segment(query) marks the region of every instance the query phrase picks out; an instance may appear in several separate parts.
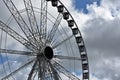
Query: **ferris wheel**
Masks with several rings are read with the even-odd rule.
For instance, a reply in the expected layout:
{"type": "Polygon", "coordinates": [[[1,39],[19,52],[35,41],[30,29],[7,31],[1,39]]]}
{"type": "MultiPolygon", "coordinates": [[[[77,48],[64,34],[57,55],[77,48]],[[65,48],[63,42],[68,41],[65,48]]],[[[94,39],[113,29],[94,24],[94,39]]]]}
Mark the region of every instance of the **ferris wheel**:
{"type": "MultiPolygon", "coordinates": [[[[88,59],[86,50],[84,42],[81,34],[75,21],[70,13],[63,3],[59,0],[2,0],[7,11],[9,13],[2,15],[0,15],[4,17],[4,21],[0,19],[0,79],[3,80],[89,80],[89,70],[88,59]]],[[[3,10],[5,9],[0,9],[3,10]]]]}

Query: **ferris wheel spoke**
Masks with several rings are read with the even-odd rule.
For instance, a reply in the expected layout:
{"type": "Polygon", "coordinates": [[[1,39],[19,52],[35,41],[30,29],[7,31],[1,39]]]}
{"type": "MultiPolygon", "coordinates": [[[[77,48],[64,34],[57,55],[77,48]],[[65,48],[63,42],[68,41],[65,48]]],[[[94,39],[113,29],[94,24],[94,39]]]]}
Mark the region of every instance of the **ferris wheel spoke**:
{"type": "Polygon", "coordinates": [[[19,26],[24,33],[25,35],[31,43],[35,43],[35,41],[33,39],[29,38],[30,35],[34,35],[33,34],[28,26],[22,17],[20,13],[17,9],[13,2],[11,1],[13,0],[3,0],[3,1],[13,16],[19,26]]]}
{"type": "Polygon", "coordinates": [[[28,17],[32,31],[35,32],[39,32],[38,26],[35,15],[31,1],[32,0],[24,0],[24,2],[26,9],[28,17]]]}
{"type": "Polygon", "coordinates": [[[16,54],[21,55],[34,56],[32,52],[21,51],[15,50],[2,49],[0,49],[0,52],[3,53],[16,54]]]}
{"type": "Polygon", "coordinates": [[[59,13],[53,26],[49,34],[48,35],[47,42],[50,43],[52,42],[50,41],[52,41],[55,34],[58,29],[58,28],[63,16],[61,15],[63,14],[59,13]]]}
{"type": "Polygon", "coordinates": [[[24,2],[26,9],[28,18],[30,25],[33,36],[35,39],[38,45],[38,38],[37,38],[39,35],[39,30],[38,26],[35,15],[31,1],[32,0],[24,0],[24,2]],[[37,35],[35,34],[38,33],[37,35]],[[37,36],[37,37],[36,38],[36,36],[37,36]]]}
{"type": "Polygon", "coordinates": [[[67,77],[71,79],[72,80],[80,80],[80,79],[71,73],[60,64],[54,61],[53,64],[52,64],[55,69],[66,76],[67,77]]]}
{"type": "Polygon", "coordinates": [[[60,55],[54,55],[54,58],[62,59],[73,60],[79,60],[77,61],[82,60],[84,59],[77,57],[73,57],[60,55]]]}
{"type": "Polygon", "coordinates": [[[4,31],[16,40],[25,46],[29,49],[33,50],[34,48],[35,50],[35,46],[27,40],[20,35],[15,31],[8,26],[0,20],[0,29],[4,31]]]}
{"type": "Polygon", "coordinates": [[[59,76],[60,77],[57,72],[54,68],[50,62],[49,63],[49,64],[51,68],[54,79],[55,80],[59,80],[59,76]]]}
{"type": "Polygon", "coordinates": [[[62,41],[58,43],[52,47],[54,49],[59,46],[71,39],[74,35],[72,35],[62,41]]]}
{"type": "Polygon", "coordinates": [[[46,66],[46,62],[44,58],[40,58],[42,59],[39,59],[38,63],[39,61],[39,65],[37,66],[39,66],[38,73],[38,80],[40,79],[41,80],[45,80],[45,74],[46,66]]]}
{"type": "MultiPolygon", "coordinates": [[[[49,78],[51,80],[53,80],[54,78],[53,79],[53,74],[48,60],[45,65],[45,75],[44,73],[45,77],[45,80],[49,78]]],[[[55,80],[56,80],[57,79],[55,79],[55,80]]]]}
{"type": "Polygon", "coordinates": [[[35,69],[37,65],[37,61],[35,61],[34,65],[33,65],[31,70],[28,76],[27,80],[33,80],[34,78],[34,76],[33,76],[35,72],[36,69],[35,69]]]}
{"type": "Polygon", "coordinates": [[[47,4],[46,0],[41,0],[41,6],[40,19],[40,33],[41,31],[40,35],[41,33],[40,37],[41,35],[40,40],[42,36],[43,39],[46,39],[47,31],[47,4]]]}
{"type": "Polygon", "coordinates": [[[14,75],[18,72],[26,67],[35,61],[35,59],[34,59],[30,61],[20,67],[16,70],[12,72],[0,80],[5,80],[9,78],[13,75],[14,75]]]}

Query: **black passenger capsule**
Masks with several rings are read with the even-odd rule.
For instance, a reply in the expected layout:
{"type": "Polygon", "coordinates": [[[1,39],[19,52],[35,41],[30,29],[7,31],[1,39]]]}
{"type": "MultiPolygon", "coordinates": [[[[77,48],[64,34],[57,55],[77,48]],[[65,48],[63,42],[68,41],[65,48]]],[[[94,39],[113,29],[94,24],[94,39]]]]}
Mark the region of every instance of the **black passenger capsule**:
{"type": "Polygon", "coordinates": [[[89,77],[89,76],[88,72],[84,73],[83,72],[83,77],[84,79],[88,79],[89,77]]]}
{"type": "Polygon", "coordinates": [[[69,19],[69,13],[68,12],[64,12],[63,14],[63,18],[66,20],[69,19]]]}
{"type": "Polygon", "coordinates": [[[88,70],[88,63],[83,63],[83,70],[88,70]]]}
{"type": "Polygon", "coordinates": [[[77,33],[79,32],[78,28],[74,28],[72,29],[73,35],[79,34],[77,33]]]}
{"type": "Polygon", "coordinates": [[[74,20],[69,20],[68,22],[68,26],[71,27],[75,26],[74,25],[74,20]]]}
{"type": "Polygon", "coordinates": [[[62,5],[60,5],[56,8],[58,8],[58,12],[61,13],[63,12],[64,8],[64,6],[62,5]]]}
{"type": "Polygon", "coordinates": [[[85,50],[85,49],[84,45],[81,45],[79,46],[80,52],[84,52],[85,50]]]}
{"type": "Polygon", "coordinates": [[[54,6],[55,8],[58,4],[58,0],[51,0],[53,8],[54,6]]]}
{"type": "Polygon", "coordinates": [[[81,58],[84,59],[88,58],[87,57],[87,54],[81,54],[81,58]]]}
{"type": "Polygon", "coordinates": [[[82,38],[83,37],[80,36],[76,37],[76,41],[77,43],[81,43],[82,42],[82,38]]]}

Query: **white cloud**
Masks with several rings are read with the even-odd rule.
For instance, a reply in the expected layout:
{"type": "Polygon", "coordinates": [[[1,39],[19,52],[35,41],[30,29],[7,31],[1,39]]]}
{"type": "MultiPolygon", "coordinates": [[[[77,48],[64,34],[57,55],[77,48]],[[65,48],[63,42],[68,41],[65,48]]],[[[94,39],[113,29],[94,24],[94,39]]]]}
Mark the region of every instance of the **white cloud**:
{"type": "Polygon", "coordinates": [[[109,0],[102,0],[100,6],[97,6],[96,3],[89,5],[87,5],[87,8],[89,12],[90,18],[91,16],[90,20],[86,21],[86,23],[84,25],[84,29],[83,31],[85,35],[86,33],[85,40],[87,47],[89,59],[90,65],[91,74],[92,72],[98,79],[103,80],[119,80],[119,76],[120,76],[118,69],[119,69],[116,65],[116,64],[119,65],[119,60],[118,58],[120,57],[119,53],[120,53],[119,47],[120,49],[119,42],[120,38],[119,34],[120,30],[120,22],[119,24],[120,19],[119,17],[120,13],[119,9],[118,9],[120,1],[116,0],[115,1],[109,0]]]}
{"type": "Polygon", "coordinates": [[[95,1],[93,4],[89,5],[87,5],[87,8],[89,12],[90,15],[91,13],[91,17],[94,18],[102,18],[106,20],[112,20],[113,18],[109,9],[108,9],[103,5],[99,6],[98,7],[96,2],[95,1]]]}

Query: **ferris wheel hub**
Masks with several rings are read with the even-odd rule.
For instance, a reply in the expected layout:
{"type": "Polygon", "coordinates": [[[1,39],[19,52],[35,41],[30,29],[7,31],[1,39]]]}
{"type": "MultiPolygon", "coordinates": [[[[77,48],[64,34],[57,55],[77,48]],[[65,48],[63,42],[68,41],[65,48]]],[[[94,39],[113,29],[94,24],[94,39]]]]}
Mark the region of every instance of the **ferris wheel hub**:
{"type": "Polygon", "coordinates": [[[46,46],[44,50],[44,56],[49,60],[51,60],[52,59],[54,55],[53,50],[50,46],[46,46]]]}

